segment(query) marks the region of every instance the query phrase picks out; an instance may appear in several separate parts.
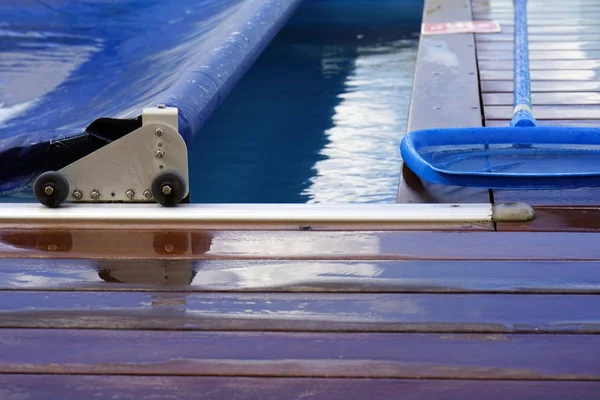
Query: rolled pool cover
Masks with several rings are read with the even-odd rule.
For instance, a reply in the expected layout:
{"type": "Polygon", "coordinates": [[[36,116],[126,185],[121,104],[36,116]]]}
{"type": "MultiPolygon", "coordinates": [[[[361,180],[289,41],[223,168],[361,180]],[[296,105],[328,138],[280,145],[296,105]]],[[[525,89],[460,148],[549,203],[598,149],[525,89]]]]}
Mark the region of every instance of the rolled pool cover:
{"type": "Polygon", "coordinates": [[[141,109],[162,104],[179,108],[179,131],[188,144],[296,9],[302,0],[32,0],[0,1],[0,193],[23,190],[41,171],[59,169],[141,126],[141,109]]]}

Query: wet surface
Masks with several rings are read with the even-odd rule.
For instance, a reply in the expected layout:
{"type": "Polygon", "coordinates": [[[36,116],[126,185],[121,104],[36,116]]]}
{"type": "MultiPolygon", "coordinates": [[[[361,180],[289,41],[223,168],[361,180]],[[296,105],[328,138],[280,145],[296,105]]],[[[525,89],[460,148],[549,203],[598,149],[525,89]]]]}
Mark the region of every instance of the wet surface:
{"type": "Polygon", "coordinates": [[[298,293],[185,293],[153,292],[88,292],[2,291],[0,295],[0,327],[124,329],[183,329],[187,330],[294,331],[412,332],[555,333],[600,333],[600,295],[436,294],[298,293]]]}
{"type": "Polygon", "coordinates": [[[600,337],[593,335],[461,335],[411,334],[251,333],[149,332],[58,330],[35,331],[18,329],[0,332],[0,343],[4,361],[0,363],[0,373],[36,373],[66,372],[87,374],[114,371],[131,374],[164,375],[190,375],[332,377],[433,378],[525,379],[600,380],[600,367],[595,353],[588,350],[598,346],[600,337]],[[94,343],[96,348],[90,348],[89,343],[94,343]]]}
{"type": "Polygon", "coordinates": [[[198,386],[203,388],[202,398],[208,400],[218,400],[238,398],[249,400],[303,399],[320,400],[345,399],[362,400],[366,398],[377,400],[388,400],[395,397],[400,393],[406,398],[426,398],[432,400],[445,400],[449,398],[501,400],[507,399],[526,400],[537,397],[549,400],[576,400],[593,398],[600,390],[600,382],[479,381],[471,380],[454,381],[444,380],[426,380],[327,378],[268,378],[196,377],[118,376],[27,375],[0,375],[0,392],[4,400],[52,399],[75,400],[97,396],[108,398],[155,399],[159,396],[165,399],[195,398],[198,394],[198,386]]]}
{"type": "Polygon", "coordinates": [[[305,292],[343,292],[498,293],[600,293],[600,266],[598,262],[529,262],[525,261],[505,262],[483,261],[273,261],[208,260],[200,261],[176,260],[17,260],[1,259],[0,264],[0,289],[36,290],[129,291],[176,290],[193,291],[274,291],[305,292]]]}

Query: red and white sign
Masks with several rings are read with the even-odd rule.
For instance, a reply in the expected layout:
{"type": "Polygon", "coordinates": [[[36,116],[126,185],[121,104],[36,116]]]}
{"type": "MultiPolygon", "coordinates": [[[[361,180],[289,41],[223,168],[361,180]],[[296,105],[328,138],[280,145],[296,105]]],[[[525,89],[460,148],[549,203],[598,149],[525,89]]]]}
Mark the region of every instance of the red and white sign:
{"type": "Polygon", "coordinates": [[[500,25],[494,21],[465,21],[461,22],[453,22],[431,23],[423,23],[421,34],[424,35],[451,34],[464,33],[496,33],[501,31],[500,25]]]}

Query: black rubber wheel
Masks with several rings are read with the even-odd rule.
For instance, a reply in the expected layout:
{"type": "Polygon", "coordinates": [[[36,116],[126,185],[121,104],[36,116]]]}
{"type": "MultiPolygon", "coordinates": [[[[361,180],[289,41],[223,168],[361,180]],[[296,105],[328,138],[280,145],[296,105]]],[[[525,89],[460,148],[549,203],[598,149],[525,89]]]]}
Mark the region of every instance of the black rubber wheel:
{"type": "Polygon", "coordinates": [[[57,172],[53,171],[48,171],[43,173],[35,180],[34,187],[34,194],[37,200],[42,204],[48,207],[59,207],[68,197],[70,191],[68,182],[64,176],[57,172]]]}
{"type": "Polygon", "coordinates": [[[178,172],[172,171],[164,171],[157,175],[154,179],[151,186],[152,197],[160,204],[167,207],[174,206],[181,202],[186,195],[186,183],[183,177],[178,172]]]}

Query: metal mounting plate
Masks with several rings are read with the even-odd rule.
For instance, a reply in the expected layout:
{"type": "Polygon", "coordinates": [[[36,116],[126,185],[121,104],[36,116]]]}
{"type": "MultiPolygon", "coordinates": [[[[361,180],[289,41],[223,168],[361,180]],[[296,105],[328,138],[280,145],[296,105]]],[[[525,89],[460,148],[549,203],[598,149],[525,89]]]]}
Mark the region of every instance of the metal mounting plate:
{"type": "Polygon", "coordinates": [[[150,191],[153,179],[162,171],[170,170],[179,172],[184,178],[188,188],[189,184],[187,145],[177,130],[177,109],[171,108],[145,108],[142,117],[142,127],[65,167],[57,172],[63,174],[69,183],[71,192],[67,201],[74,202],[153,202],[150,191]]]}

